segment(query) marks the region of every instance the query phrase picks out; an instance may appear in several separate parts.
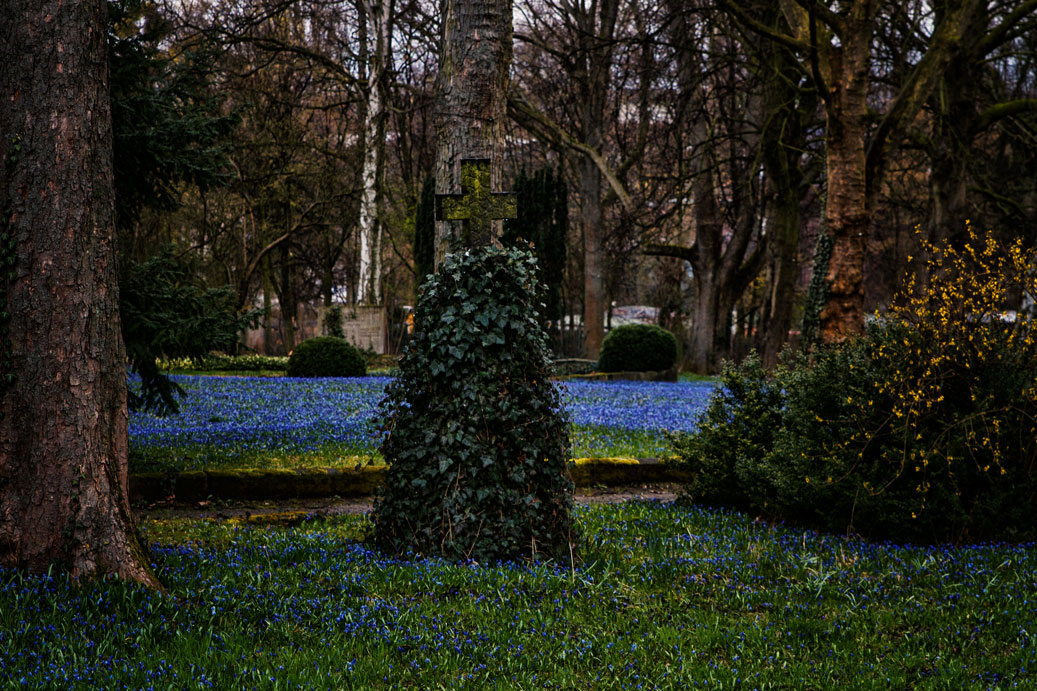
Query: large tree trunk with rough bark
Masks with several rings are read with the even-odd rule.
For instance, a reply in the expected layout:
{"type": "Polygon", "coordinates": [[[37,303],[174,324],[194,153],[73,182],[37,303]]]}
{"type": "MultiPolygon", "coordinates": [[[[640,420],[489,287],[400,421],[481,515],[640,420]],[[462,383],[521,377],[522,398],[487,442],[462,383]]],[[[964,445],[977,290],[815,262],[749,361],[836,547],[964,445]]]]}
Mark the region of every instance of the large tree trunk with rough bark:
{"type": "Polygon", "coordinates": [[[870,233],[870,204],[867,175],[868,132],[867,127],[871,44],[874,24],[866,3],[858,3],[848,18],[848,28],[842,37],[843,46],[830,48],[828,67],[830,71],[826,109],[827,198],[825,212],[825,226],[833,244],[827,275],[828,299],[821,312],[821,334],[824,342],[840,342],[861,333],[864,325],[863,272],[867,238],[870,233]]]}
{"type": "MultiPolygon", "coordinates": [[[[512,53],[512,3],[508,0],[444,0],[443,35],[437,84],[436,123],[437,130],[436,195],[461,194],[461,161],[468,159],[490,159],[490,191],[501,192],[503,180],[503,158],[499,155],[504,139],[508,74],[512,53]]],[[[451,250],[495,244],[502,233],[502,221],[492,222],[489,233],[477,233],[478,237],[464,237],[462,222],[441,220],[436,223],[435,253],[436,266],[451,250]]]]}
{"type": "Polygon", "coordinates": [[[115,576],[157,585],[135,535],[128,506],[126,360],[120,332],[115,257],[111,122],[108,90],[105,0],[62,2],[58,0],[8,0],[0,32],[0,94],[0,155],[16,158],[3,175],[4,222],[15,237],[13,279],[3,275],[7,294],[4,310],[10,313],[5,357],[15,381],[3,389],[0,426],[0,566],[45,571],[54,565],[78,577],[115,576]]]}

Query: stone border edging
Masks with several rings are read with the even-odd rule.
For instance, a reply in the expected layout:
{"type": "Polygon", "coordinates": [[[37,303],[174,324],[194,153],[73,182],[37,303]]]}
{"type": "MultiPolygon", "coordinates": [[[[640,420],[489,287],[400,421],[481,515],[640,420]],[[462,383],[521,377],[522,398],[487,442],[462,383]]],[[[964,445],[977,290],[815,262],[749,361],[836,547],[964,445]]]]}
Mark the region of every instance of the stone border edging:
{"type": "MultiPolygon", "coordinates": [[[[367,466],[359,469],[348,468],[186,471],[179,473],[137,473],[129,476],[129,494],[132,502],[180,501],[307,498],[336,496],[353,497],[372,495],[384,481],[385,466],[367,466]]],[[[608,458],[580,458],[569,465],[575,486],[614,486],[687,481],[689,474],[656,459],[608,458]]]]}

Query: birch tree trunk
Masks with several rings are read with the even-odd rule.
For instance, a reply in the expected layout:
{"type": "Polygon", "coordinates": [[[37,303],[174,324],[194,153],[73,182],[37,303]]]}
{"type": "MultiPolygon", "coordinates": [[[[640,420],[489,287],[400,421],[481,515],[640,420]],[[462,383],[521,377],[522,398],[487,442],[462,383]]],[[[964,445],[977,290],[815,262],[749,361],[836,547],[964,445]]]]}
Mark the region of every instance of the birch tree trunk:
{"type": "Polygon", "coordinates": [[[0,27],[0,94],[0,155],[8,162],[0,186],[3,231],[13,234],[13,274],[0,276],[6,298],[0,312],[10,312],[1,354],[15,380],[0,389],[0,566],[45,571],[54,566],[84,578],[112,575],[158,586],[134,532],[127,494],[127,417],[126,358],[120,331],[116,274],[111,120],[108,89],[106,1],[8,0],[0,27]]]}
{"type": "Polygon", "coordinates": [[[391,62],[390,56],[393,4],[392,0],[361,0],[362,21],[369,29],[361,34],[368,60],[367,79],[367,100],[364,127],[364,160],[361,175],[363,190],[360,207],[359,227],[360,231],[359,270],[357,300],[360,304],[375,305],[380,303],[381,253],[381,226],[384,179],[385,140],[387,107],[387,69],[391,62]]]}

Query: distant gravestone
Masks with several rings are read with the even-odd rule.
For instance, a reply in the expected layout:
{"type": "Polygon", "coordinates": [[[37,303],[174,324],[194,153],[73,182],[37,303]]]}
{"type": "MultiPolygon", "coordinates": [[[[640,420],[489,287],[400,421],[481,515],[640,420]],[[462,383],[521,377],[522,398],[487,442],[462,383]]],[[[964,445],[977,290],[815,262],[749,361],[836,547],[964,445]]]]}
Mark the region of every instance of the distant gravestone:
{"type": "Polygon", "coordinates": [[[344,306],[342,310],[342,320],[341,324],[343,336],[346,340],[362,350],[369,350],[379,354],[384,354],[386,350],[388,324],[386,311],[383,306],[344,306]]]}

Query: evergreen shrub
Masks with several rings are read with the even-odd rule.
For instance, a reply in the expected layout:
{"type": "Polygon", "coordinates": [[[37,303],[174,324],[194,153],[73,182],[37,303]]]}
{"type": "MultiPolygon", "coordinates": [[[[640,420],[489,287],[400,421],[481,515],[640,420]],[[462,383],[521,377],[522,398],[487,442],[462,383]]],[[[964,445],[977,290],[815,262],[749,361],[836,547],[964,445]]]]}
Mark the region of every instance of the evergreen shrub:
{"type": "Polygon", "coordinates": [[[394,554],[437,555],[453,560],[473,559],[483,563],[537,556],[568,562],[574,537],[571,516],[573,483],[566,464],[569,454],[568,421],[552,377],[547,339],[538,319],[542,293],[534,258],[527,250],[491,248],[449,255],[425,284],[415,311],[415,335],[401,357],[399,375],[390,383],[380,407],[383,436],[380,452],[389,465],[385,485],[374,506],[374,539],[381,548],[394,554]]]}
{"type": "Polygon", "coordinates": [[[342,324],[343,316],[342,305],[335,304],[328,307],[323,317],[322,324],[323,335],[343,339],[345,337],[342,324]]]}
{"type": "Polygon", "coordinates": [[[674,367],[677,355],[677,345],[675,335],[657,325],[629,324],[612,329],[603,340],[598,363],[598,370],[602,372],[641,371],[663,371],[674,367]]]}
{"type": "Polygon", "coordinates": [[[991,238],[980,239],[970,230],[971,242],[963,249],[929,247],[926,288],[917,290],[912,277],[886,314],[856,341],[786,358],[769,379],[754,358],[724,371],[721,388],[700,419],[697,433],[670,437],[681,465],[694,476],[683,492],[686,499],[736,507],[837,532],[851,530],[870,537],[914,542],[1036,539],[1037,527],[1032,518],[1037,504],[1037,336],[1033,318],[1005,313],[1009,297],[1037,296],[1037,255],[1018,244],[1002,251],[991,238]]]}
{"type": "Polygon", "coordinates": [[[228,286],[208,288],[200,284],[192,267],[169,244],[144,262],[126,261],[120,279],[120,314],[123,337],[130,367],[141,376],[140,391],[130,390],[128,403],[131,410],[143,410],[162,415],[179,412],[178,396],[184,391],[157,368],[158,358],[199,358],[214,350],[228,350],[235,347],[242,330],[255,326],[261,314],[257,309],[243,314],[237,310],[235,292],[228,286]]]}
{"type": "Polygon", "coordinates": [[[320,336],[301,342],[293,351],[288,360],[286,375],[290,377],[349,377],[364,376],[366,372],[366,362],[360,351],[344,339],[328,336],[320,336]]]}

